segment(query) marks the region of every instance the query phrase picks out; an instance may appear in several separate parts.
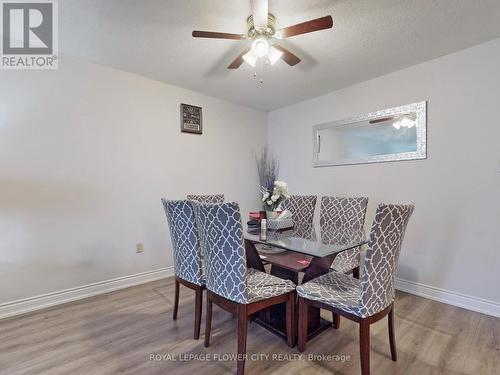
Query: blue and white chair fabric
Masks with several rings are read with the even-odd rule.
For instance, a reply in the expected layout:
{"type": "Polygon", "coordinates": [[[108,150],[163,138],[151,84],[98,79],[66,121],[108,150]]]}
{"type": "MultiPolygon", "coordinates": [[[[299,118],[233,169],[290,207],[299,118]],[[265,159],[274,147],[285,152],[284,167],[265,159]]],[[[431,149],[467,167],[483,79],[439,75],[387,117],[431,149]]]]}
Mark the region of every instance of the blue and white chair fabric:
{"type": "Polygon", "coordinates": [[[398,205],[382,204],[378,206],[371,232],[367,251],[363,266],[363,274],[361,280],[356,279],[343,273],[331,272],[314,279],[297,287],[297,292],[299,296],[309,300],[315,300],[363,318],[373,315],[383,310],[393,302],[395,297],[395,291],[394,284],[401,247],[408,221],[414,209],[414,205],[398,205]]]}
{"type": "Polygon", "coordinates": [[[191,194],[187,196],[188,200],[194,203],[209,204],[219,204],[224,203],[225,198],[223,194],[207,195],[197,195],[191,194]]]}
{"type": "Polygon", "coordinates": [[[280,205],[280,210],[287,210],[291,212],[293,218],[294,224],[304,225],[305,224],[312,225],[314,219],[314,215],[316,206],[317,198],[316,196],[297,195],[293,195],[288,199],[284,200],[280,205]]]}
{"type": "MultiPolygon", "coordinates": [[[[362,231],[364,226],[365,216],[368,202],[368,198],[364,197],[358,198],[352,198],[330,197],[326,196],[321,198],[320,217],[320,226],[322,233],[333,229],[337,230],[362,231]]],[[[356,247],[345,251],[337,255],[332,264],[332,270],[339,272],[346,273],[358,267],[360,263],[360,248],[356,247]]]]}
{"type": "MultiPolygon", "coordinates": [[[[200,204],[220,204],[224,203],[225,196],[223,194],[205,195],[199,195],[191,194],[186,196],[189,202],[200,204]]],[[[201,249],[202,266],[204,270],[204,256],[203,249],[201,249]]]]}
{"type": "Polygon", "coordinates": [[[175,275],[184,280],[197,285],[201,286],[205,284],[205,279],[201,259],[201,245],[199,239],[197,226],[192,202],[185,200],[167,200],[162,197],[162,200],[170,230],[172,246],[173,246],[174,269],[175,275]]]}
{"type": "Polygon", "coordinates": [[[292,281],[281,279],[263,272],[251,268],[247,269],[242,225],[239,207],[237,203],[227,203],[223,204],[195,205],[196,218],[200,232],[201,243],[205,255],[206,277],[206,288],[212,292],[229,300],[242,304],[247,304],[288,293],[296,288],[292,281]]]}

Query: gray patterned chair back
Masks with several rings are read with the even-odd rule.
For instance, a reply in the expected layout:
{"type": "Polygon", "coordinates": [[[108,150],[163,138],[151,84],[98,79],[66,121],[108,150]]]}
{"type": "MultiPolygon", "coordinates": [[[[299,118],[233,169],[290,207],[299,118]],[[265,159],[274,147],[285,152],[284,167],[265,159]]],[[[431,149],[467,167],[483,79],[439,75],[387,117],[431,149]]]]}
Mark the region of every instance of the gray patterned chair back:
{"type": "Polygon", "coordinates": [[[401,247],[408,221],[414,209],[414,205],[400,205],[380,204],[377,209],[371,232],[367,250],[363,267],[363,273],[361,281],[361,303],[366,315],[372,315],[384,309],[392,303],[395,297],[394,284],[401,247]]]}
{"type": "Polygon", "coordinates": [[[162,198],[162,200],[170,230],[172,246],[173,246],[174,266],[175,275],[182,279],[197,285],[203,285],[204,281],[202,275],[201,256],[200,252],[201,248],[196,223],[193,206],[191,202],[184,200],[170,201],[162,198]]]}
{"type": "Polygon", "coordinates": [[[224,195],[222,194],[218,194],[214,195],[188,195],[187,198],[190,201],[195,203],[208,204],[220,204],[224,203],[224,195]]]}
{"type": "Polygon", "coordinates": [[[206,287],[211,291],[227,299],[240,303],[246,303],[247,299],[246,286],[246,275],[247,269],[242,227],[239,207],[237,203],[226,203],[224,204],[196,204],[195,208],[198,226],[200,230],[200,237],[205,257],[206,287]]]}
{"type": "Polygon", "coordinates": [[[364,226],[365,216],[368,202],[368,198],[364,197],[356,198],[345,198],[325,196],[321,198],[320,219],[320,227],[337,228],[347,228],[355,230],[362,230],[364,226]]]}
{"type": "Polygon", "coordinates": [[[316,196],[310,196],[292,195],[290,198],[282,202],[279,209],[285,210],[289,210],[292,214],[293,219],[294,223],[305,224],[312,224],[313,222],[316,204],[317,198],[316,196]]]}

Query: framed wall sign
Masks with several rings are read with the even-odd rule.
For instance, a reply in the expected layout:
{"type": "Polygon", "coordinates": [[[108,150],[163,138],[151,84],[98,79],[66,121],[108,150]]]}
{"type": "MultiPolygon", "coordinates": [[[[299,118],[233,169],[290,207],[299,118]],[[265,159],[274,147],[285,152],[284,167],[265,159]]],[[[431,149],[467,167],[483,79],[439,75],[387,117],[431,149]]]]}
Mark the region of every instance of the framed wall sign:
{"type": "Polygon", "coordinates": [[[200,107],[181,103],[181,132],[196,134],[202,134],[202,108],[200,107]]]}

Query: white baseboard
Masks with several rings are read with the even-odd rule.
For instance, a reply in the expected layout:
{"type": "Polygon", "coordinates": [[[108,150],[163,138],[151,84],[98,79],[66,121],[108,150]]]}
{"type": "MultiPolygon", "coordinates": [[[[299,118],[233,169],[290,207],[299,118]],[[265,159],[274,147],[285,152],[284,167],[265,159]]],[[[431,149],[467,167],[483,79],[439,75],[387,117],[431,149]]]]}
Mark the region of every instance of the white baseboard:
{"type": "Polygon", "coordinates": [[[173,267],[169,267],[160,269],[149,271],[108,280],[42,295],[0,304],[0,319],[22,314],[41,309],[85,298],[109,292],[134,286],[169,277],[174,275],[173,267]]]}
{"type": "MultiPolygon", "coordinates": [[[[73,288],[1,304],[0,305],[0,319],[22,314],[49,307],[109,292],[166,278],[174,275],[173,267],[159,269],[122,277],[73,288]]],[[[396,281],[396,289],[426,298],[474,311],[493,316],[500,317],[500,303],[431,286],[397,278],[396,281]]]]}
{"type": "Polygon", "coordinates": [[[500,303],[493,301],[471,296],[456,292],[450,291],[427,285],[396,278],[396,289],[412,294],[433,300],[456,306],[496,317],[500,317],[500,303]]]}

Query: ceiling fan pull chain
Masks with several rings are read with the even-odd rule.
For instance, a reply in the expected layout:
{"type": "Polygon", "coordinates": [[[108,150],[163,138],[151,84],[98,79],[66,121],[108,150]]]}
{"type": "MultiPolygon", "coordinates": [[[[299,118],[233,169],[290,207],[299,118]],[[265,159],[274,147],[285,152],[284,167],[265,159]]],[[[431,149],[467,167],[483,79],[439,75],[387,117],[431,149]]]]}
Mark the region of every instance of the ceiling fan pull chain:
{"type": "Polygon", "coordinates": [[[262,84],[264,83],[263,76],[264,69],[263,64],[264,66],[263,62],[263,58],[261,58],[260,60],[259,58],[259,63],[260,75],[261,79],[260,77],[260,83],[262,84]]]}

